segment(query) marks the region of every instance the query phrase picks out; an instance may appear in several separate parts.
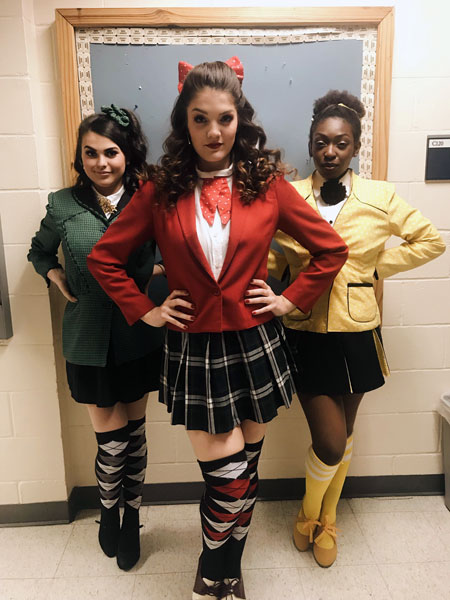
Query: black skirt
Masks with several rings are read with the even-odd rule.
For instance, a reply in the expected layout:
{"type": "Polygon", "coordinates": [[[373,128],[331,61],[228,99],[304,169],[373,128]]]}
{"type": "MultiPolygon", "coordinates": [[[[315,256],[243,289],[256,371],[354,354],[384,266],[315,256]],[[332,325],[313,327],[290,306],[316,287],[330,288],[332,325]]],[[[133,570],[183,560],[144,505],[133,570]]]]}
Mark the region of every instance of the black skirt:
{"type": "Polygon", "coordinates": [[[95,405],[102,408],[114,406],[117,402],[130,403],[137,401],[150,391],[158,390],[160,377],[162,348],[158,348],[145,356],[119,365],[114,364],[109,355],[106,367],[99,367],[74,364],[66,361],[66,369],[68,382],[72,397],[78,403],[95,405]]]}
{"type": "Polygon", "coordinates": [[[277,415],[278,408],[282,406],[289,407],[295,390],[294,378],[295,366],[281,325],[276,318],[266,323],[246,330],[211,333],[190,333],[167,330],[164,348],[160,401],[166,404],[168,412],[172,413],[172,424],[183,424],[188,430],[202,430],[213,434],[229,432],[246,419],[261,423],[268,422],[277,415]]]}
{"type": "Polygon", "coordinates": [[[297,387],[300,392],[316,394],[336,395],[354,393],[364,393],[382,386],[385,382],[384,376],[390,374],[383,348],[380,327],[375,329],[361,332],[334,332],[325,334],[306,331],[300,331],[286,328],[286,335],[296,363],[298,372],[297,387]]]}

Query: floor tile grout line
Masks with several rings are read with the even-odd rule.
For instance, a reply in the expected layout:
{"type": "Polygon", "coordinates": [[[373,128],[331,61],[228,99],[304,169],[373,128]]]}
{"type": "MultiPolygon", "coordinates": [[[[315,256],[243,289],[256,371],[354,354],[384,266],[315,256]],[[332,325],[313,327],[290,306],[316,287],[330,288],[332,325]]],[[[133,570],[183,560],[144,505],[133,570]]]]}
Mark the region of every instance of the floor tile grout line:
{"type": "Polygon", "coordinates": [[[392,595],[390,587],[388,583],[384,577],[382,571],[379,567],[379,564],[375,563],[373,566],[375,567],[385,586],[387,592],[389,596],[392,600],[395,600],[393,595],[392,595]]]}
{"type": "Polygon", "coordinates": [[[370,544],[361,526],[356,514],[354,514],[355,521],[361,535],[368,549],[370,557],[371,557],[372,561],[372,562],[368,564],[377,564],[376,562],[376,558],[372,551],[370,544]]]}
{"type": "Polygon", "coordinates": [[[301,572],[299,567],[297,567],[297,571],[300,582],[302,588],[303,596],[304,599],[307,600],[307,593],[301,572]]]}
{"type": "Polygon", "coordinates": [[[134,592],[136,585],[136,574],[134,574],[133,577],[133,583],[130,596],[129,595],[129,600],[133,600],[134,592]]]}
{"type": "Polygon", "coordinates": [[[55,569],[53,573],[52,580],[55,580],[56,576],[57,573],[62,560],[65,552],[69,543],[69,541],[74,531],[74,522],[73,522],[69,525],[71,525],[71,529],[70,533],[67,537],[67,539],[62,552],[58,561],[55,569]]]}

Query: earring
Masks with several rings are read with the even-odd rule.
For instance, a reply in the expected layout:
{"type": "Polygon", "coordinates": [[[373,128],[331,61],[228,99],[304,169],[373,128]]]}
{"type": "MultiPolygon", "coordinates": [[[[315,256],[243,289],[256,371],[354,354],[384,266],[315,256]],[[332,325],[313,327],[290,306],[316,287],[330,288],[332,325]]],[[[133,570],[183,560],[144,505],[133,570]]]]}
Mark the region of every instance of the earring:
{"type": "Polygon", "coordinates": [[[187,137],[188,145],[191,145],[191,140],[189,134],[190,133],[187,133],[187,137]]]}

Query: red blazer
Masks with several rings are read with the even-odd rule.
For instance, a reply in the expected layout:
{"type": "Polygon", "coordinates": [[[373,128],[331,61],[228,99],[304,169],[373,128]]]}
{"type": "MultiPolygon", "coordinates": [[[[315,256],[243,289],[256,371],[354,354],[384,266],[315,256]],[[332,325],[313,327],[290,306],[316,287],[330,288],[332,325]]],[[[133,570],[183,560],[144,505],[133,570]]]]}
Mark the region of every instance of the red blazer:
{"type": "MultiPolygon", "coordinates": [[[[264,196],[258,197],[251,205],[243,205],[235,185],[233,186],[230,236],[224,264],[217,282],[214,278],[196,234],[194,192],[179,197],[175,208],[168,210],[154,203],[154,185],[150,181],[141,186],[128,205],[95,246],[87,259],[88,267],[105,291],[120,307],[130,326],[156,305],[139,290],[134,281],[127,276],[125,269],[128,257],[133,250],[151,238],[156,240],[163,258],[170,290],[187,290],[194,305],[195,322],[186,322],[189,332],[218,332],[226,330],[243,330],[270,320],[274,315],[270,312],[255,316],[251,315],[256,306],[244,304],[245,294],[253,278],[267,280],[267,261],[270,244],[277,229],[281,229],[309,250],[312,256],[310,264],[282,294],[304,312],[308,312],[317,300],[328,287],[346,260],[348,247],[327,222],[311,208],[289,183],[280,176],[272,183],[264,196]]],[[[175,325],[167,324],[170,329],[180,330],[175,325]]]]}

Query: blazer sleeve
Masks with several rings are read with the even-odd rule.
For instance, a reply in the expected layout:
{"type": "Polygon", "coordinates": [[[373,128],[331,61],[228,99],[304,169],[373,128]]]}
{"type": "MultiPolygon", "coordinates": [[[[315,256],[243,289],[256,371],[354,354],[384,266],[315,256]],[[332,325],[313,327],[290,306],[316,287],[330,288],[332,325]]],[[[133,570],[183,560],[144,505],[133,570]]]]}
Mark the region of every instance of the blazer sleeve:
{"type": "Polygon", "coordinates": [[[445,251],[445,244],[433,224],[416,209],[394,193],[390,200],[388,209],[390,233],[406,241],[398,246],[381,251],[377,256],[376,271],[380,278],[385,278],[421,265],[437,257],[445,251]]]}
{"type": "Polygon", "coordinates": [[[48,271],[54,268],[63,268],[58,259],[58,249],[61,242],[61,238],[53,219],[48,210],[52,200],[52,193],[49,196],[49,204],[47,207],[47,212],[44,218],[41,222],[40,227],[31,241],[31,246],[27,256],[28,261],[32,263],[36,272],[44,278],[49,287],[50,281],[47,276],[48,271]]]}
{"type": "Polygon", "coordinates": [[[294,282],[281,293],[305,313],[309,312],[315,303],[331,284],[333,280],[347,259],[348,249],[344,241],[335,231],[298,193],[295,188],[282,178],[276,182],[279,211],[279,228],[293,238],[309,251],[311,258],[308,268],[300,273],[294,282]]]}
{"type": "Polygon", "coordinates": [[[147,182],[133,195],[132,199],[94,247],[87,258],[87,265],[92,274],[104,290],[120,308],[128,324],[132,325],[156,305],[139,289],[137,284],[127,273],[127,265],[130,255],[140,246],[154,238],[152,212],[153,183],[147,182]]]}

